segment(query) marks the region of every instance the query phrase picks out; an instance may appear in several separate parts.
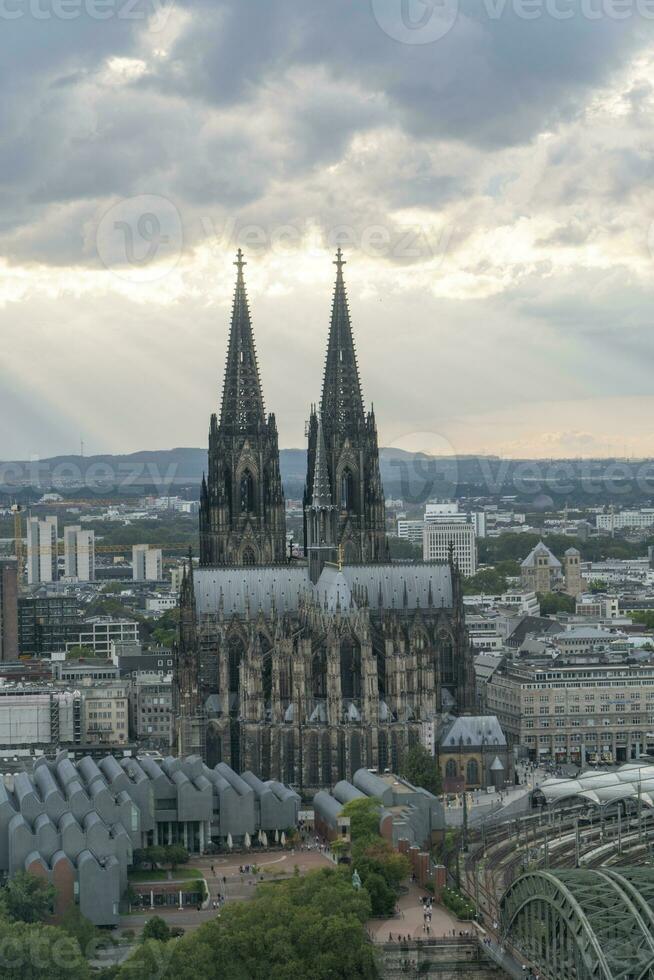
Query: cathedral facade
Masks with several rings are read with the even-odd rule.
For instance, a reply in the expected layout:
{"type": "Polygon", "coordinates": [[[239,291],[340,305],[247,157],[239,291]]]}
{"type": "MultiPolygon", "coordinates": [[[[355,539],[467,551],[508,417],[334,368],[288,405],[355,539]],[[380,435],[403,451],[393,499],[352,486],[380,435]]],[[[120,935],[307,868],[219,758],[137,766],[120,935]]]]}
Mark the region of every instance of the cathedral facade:
{"type": "Polygon", "coordinates": [[[364,408],[343,272],[344,261],[339,250],[320,409],[312,407],[308,428],[307,474],[304,498],[304,559],[292,558],[287,551],[276,423],[265,411],[240,250],[220,416],[210,417],[208,476],[203,480],[200,514],[200,568],[189,567],[182,590],[176,685],[178,753],[201,752],[211,766],[223,760],[238,772],[249,768],[264,778],[278,779],[306,794],[352,776],[358,768],[398,769],[403,753],[420,739],[422,725],[440,718],[444,712],[467,713],[474,709],[474,676],[471,647],[465,625],[460,576],[455,563],[392,563],[389,558],[375,416],[364,408]]]}

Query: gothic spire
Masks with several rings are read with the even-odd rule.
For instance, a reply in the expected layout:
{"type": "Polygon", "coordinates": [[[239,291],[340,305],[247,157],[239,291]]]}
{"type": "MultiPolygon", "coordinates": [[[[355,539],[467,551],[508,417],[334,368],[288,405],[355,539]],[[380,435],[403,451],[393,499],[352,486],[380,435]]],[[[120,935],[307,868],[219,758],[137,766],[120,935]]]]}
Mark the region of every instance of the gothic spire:
{"type": "Polygon", "coordinates": [[[188,565],[185,564],[180,590],[179,607],[180,611],[179,628],[179,648],[186,653],[194,647],[196,636],[196,608],[194,586],[192,553],[189,548],[188,565]]]}
{"type": "Polygon", "coordinates": [[[312,504],[313,508],[330,507],[332,502],[331,488],[327,463],[327,457],[322,422],[319,416],[317,432],[315,461],[313,475],[313,483],[312,504]]]}
{"type": "Polygon", "coordinates": [[[355,349],[353,339],[346,291],[343,274],[344,261],[340,247],[336,254],[335,264],[337,269],[323,387],[321,409],[322,419],[328,432],[364,424],[364,410],[355,349]]]}
{"type": "Polygon", "coordinates": [[[220,425],[243,431],[257,430],[265,421],[265,411],[243,271],[245,263],[240,247],[235,262],[237,273],[222,398],[220,425]]]}

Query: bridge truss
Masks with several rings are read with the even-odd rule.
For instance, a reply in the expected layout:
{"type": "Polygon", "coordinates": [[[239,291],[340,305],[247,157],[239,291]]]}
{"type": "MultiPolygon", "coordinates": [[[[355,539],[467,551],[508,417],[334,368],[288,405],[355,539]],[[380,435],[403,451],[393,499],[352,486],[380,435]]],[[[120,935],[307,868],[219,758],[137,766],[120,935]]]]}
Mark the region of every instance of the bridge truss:
{"type": "Polygon", "coordinates": [[[580,869],[529,872],[516,879],[507,890],[501,901],[501,930],[508,941],[536,966],[546,980],[654,980],[654,871],[646,868],[605,868],[596,870],[580,869]]]}

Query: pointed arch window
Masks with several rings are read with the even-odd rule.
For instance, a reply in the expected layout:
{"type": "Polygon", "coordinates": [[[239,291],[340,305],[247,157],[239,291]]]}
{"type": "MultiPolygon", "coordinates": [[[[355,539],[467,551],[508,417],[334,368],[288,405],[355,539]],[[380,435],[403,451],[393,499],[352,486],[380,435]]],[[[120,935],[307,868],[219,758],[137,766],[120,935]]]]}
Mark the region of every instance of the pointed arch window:
{"type": "Polygon", "coordinates": [[[470,759],[467,764],[466,779],[466,783],[470,786],[479,784],[479,766],[477,760],[473,759],[470,759]]]}
{"type": "Polygon", "coordinates": [[[244,649],[242,641],[238,636],[231,636],[228,647],[228,676],[229,690],[230,694],[238,694],[240,687],[240,666],[244,653],[244,649]]]}
{"type": "Polygon", "coordinates": [[[340,655],[341,681],[341,693],[343,698],[349,700],[358,700],[361,696],[361,654],[358,646],[348,637],[342,640],[340,655]]]}
{"type": "Polygon", "coordinates": [[[446,764],[446,770],[445,774],[447,779],[457,778],[458,774],[456,761],[452,759],[449,759],[446,764]]]}
{"type": "Polygon", "coordinates": [[[355,483],[352,471],[347,467],[343,472],[341,478],[341,509],[351,511],[355,509],[355,483]]]}
{"type": "Polygon", "coordinates": [[[246,547],[243,553],[242,560],[243,565],[246,565],[250,566],[255,565],[256,561],[255,555],[253,549],[249,547],[246,547]]]}
{"type": "Polygon", "coordinates": [[[247,469],[243,473],[240,480],[240,509],[242,513],[251,513],[255,510],[254,503],[254,480],[251,471],[247,469]]]}

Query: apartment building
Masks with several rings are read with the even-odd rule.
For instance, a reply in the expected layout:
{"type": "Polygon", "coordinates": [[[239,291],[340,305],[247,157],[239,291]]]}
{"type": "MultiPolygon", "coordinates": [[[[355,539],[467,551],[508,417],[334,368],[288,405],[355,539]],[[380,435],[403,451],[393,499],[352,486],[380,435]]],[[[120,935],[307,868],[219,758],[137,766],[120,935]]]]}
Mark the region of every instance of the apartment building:
{"type": "Polygon", "coordinates": [[[135,545],[132,549],[133,581],[163,581],[163,558],[161,549],[152,548],[148,545],[135,545]]]}
{"type": "Polygon", "coordinates": [[[493,671],[486,684],[487,711],[496,715],[512,746],[522,748],[531,760],[583,764],[596,760],[625,762],[647,752],[648,734],[654,730],[654,664],[573,663],[525,664],[506,662],[493,671]]]}
{"type": "Polygon", "coordinates": [[[96,744],[117,745],[128,742],[129,728],[129,708],[128,685],[110,682],[105,685],[96,682],[92,687],[80,691],[82,702],[82,735],[84,742],[88,745],[96,744]]]}
{"type": "Polygon", "coordinates": [[[64,528],[64,574],[66,578],[81,582],[95,581],[95,535],[93,531],[84,530],[79,526],[69,526],[64,528]]]}
{"type": "Polygon", "coordinates": [[[654,508],[644,508],[640,510],[624,510],[616,513],[600,514],[596,514],[596,526],[598,530],[605,532],[610,532],[627,528],[632,529],[648,529],[654,526],[654,508]]]}
{"type": "Polygon", "coordinates": [[[27,565],[28,585],[53,582],[58,579],[58,521],[56,516],[48,516],[44,520],[34,517],[27,519],[27,565]]]}
{"type": "Polygon", "coordinates": [[[141,747],[168,751],[171,745],[173,713],[172,674],[163,676],[157,673],[137,673],[130,683],[130,714],[132,734],[141,747]]]}

